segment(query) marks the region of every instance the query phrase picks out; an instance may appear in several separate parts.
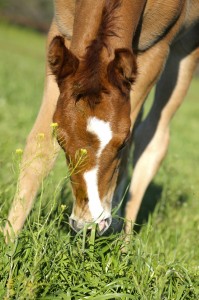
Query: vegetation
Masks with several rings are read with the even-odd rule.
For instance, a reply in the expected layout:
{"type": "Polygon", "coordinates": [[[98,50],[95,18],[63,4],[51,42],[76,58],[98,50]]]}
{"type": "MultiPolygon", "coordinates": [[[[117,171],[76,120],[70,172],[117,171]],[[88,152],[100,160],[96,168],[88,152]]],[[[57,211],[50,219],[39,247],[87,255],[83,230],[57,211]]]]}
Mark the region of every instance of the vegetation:
{"type": "Polygon", "coordinates": [[[53,1],[45,0],[28,0],[30,1],[22,0],[17,0],[19,1],[11,0],[0,0],[0,17],[6,20],[12,21],[13,23],[23,25],[42,31],[46,32],[48,29],[53,16],[53,1]]]}
{"type": "MultiPolygon", "coordinates": [[[[141,212],[141,216],[153,208],[153,212],[149,217],[148,221],[143,224],[139,233],[133,236],[126,254],[120,252],[124,233],[113,234],[108,237],[95,238],[95,228],[88,237],[85,233],[72,237],[69,232],[67,222],[71,204],[71,196],[64,156],[61,152],[55,168],[43,184],[34,207],[19,238],[13,243],[6,245],[0,232],[0,299],[68,299],[92,299],[179,300],[199,299],[199,249],[198,245],[199,227],[199,199],[198,187],[199,173],[198,164],[199,160],[198,143],[198,118],[199,104],[198,100],[199,80],[195,78],[183,106],[181,107],[172,124],[172,138],[169,153],[153,183],[148,190],[141,212]]],[[[0,120],[1,124],[0,181],[0,220],[3,227],[15,191],[21,156],[21,151],[17,150],[24,147],[26,137],[36,117],[42,95],[44,70],[45,37],[30,31],[13,27],[5,24],[0,24],[0,53],[1,57],[0,72],[0,120]]]]}

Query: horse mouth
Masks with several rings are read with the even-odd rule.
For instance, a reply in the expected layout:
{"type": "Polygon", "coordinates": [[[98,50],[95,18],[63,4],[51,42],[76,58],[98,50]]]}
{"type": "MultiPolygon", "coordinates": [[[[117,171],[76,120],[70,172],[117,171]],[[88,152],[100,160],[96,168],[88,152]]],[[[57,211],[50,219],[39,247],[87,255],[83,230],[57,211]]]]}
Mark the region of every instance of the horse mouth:
{"type": "MultiPolygon", "coordinates": [[[[82,230],[86,227],[87,231],[91,231],[93,227],[94,222],[88,222],[90,223],[84,222],[79,222],[74,219],[70,217],[69,220],[70,227],[71,227],[73,231],[77,233],[82,230]]],[[[98,236],[102,236],[108,229],[110,226],[112,222],[112,217],[110,216],[106,218],[101,220],[97,223],[96,224],[96,232],[98,236]]]]}

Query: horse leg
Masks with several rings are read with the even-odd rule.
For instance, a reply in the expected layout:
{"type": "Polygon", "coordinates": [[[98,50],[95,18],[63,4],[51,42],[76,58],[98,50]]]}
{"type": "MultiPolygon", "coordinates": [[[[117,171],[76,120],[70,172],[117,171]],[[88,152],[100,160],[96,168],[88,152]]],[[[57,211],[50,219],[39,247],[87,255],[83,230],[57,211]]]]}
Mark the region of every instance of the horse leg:
{"type": "MultiPolygon", "coordinates": [[[[40,110],[35,123],[27,139],[27,142],[24,151],[19,178],[17,191],[11,208],[9,214],[7,222],[5,227],[4,232],[7,237],[12,235],[14,232],[15,236],[21,229],[32,207],[33,203],[41,182],[51,169],[52,168],[58,152],[59,147],[54,136],[52,134],[52,130],[51,125],[57,101],[59,95],[59,91],[53,75],[50,75],[50,71],[47,63],[45,85],[43,99],[40,110]]],[[[60,33],[53,22],[48,35],[47,44],[47,48],[53,37],[60,33]]]]}
{"type": "Polygon", "coordinates": [[[187,49],[188,40],[185,39],[184,45],[181,40],[171,47],[170,54],[160,80],[157,85],[154,102],[150,111],[146,119],[139,126],[135,133],[134,171],[130,187],[130,198],[126,208],[126,218],[127,222],[126,227],[126,233],[130,233],[137,216],[143,196],[150,182],[153,178],[158,170],[162,161],[166,155],[169,143],[169,124],[173,116],[182,102],[185,96],[191,81],[193,73],[196,67],[199,57],[199,49],[195,48],[193,44],[197,39],[192,38],[192,43],[187,49]]]}

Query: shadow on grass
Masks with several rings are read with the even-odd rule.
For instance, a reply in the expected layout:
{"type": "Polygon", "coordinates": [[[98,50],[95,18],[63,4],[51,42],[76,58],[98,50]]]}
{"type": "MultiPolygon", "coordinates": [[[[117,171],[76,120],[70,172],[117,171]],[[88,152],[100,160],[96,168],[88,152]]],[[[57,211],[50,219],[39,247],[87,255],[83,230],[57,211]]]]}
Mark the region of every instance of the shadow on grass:
{"type": "Polygon", "coordinates": [[[157,205],[161,200],[162,198],[163,187],[164,186],[153,183],[151,183],[148,188],[142,201],[142,203],[136,220],[136,224],[134,227],[134,231],[138,234],[141,229],[143,224],[147,223],[149,218],[149,215],[153,213],[157,205]]]}
{"type": "Polygon", "coordinates": [[[151,183],[148,188],[143,199],[138,215],[136,220],[136,224],[134,227],[134,232],[139,233],[143,225],[147,223],[150,215],[153,214],[157,206],[158,206],[158,214],[160,214],[164,216],[168,213],[169,213],[169,209],[167,208],[171,207],[176,210],[177,210],[185,204],[189,199],[189,193],[188,193],[184,190],[174,193],[167,187],[164,187],[164,185],[159,185],[155,183],[151,183]]]}

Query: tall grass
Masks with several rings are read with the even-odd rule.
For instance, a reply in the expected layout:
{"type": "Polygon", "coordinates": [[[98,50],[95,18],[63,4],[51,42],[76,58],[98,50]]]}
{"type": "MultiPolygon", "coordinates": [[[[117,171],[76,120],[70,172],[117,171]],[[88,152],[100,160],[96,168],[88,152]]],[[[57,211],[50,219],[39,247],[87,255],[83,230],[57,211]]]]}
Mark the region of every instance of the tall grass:
{"type": "MultiPolygon", "coordinates": [[[[139,233],[132,236],[126,253],[120,252],[124,237],[123,232],[105,237],[95,237],[95,227],[89,236],[84,232],[75,236],[71,235],[68,225],[68,215],[71,209],[71,196],[64,156],[60,154],[56,166],[42,185],[34,207],[18,239],[6,245],[2,234],[0,234],[0,299],[93,299],[178,300],[199,299],[199,249],[198,245],[199,227],[199,197],[198,186],[199,174],[198,163],[199,159],[198,146],[198,113],[199,109],[198,94],[198,79],[194,79],[190,90],[182,107],[172,123],[172,139],[169,153],[153,183],[148,189],[139,218],[143,225],[139,228],[139,233]]],[[[36,117],[42,95],[44,67],[44,37],[33,32],[1,23],[0,28],[0,52],[1,56],[0,73],[0,112],[1,134],[0,179],[0,218],[2,226],[6,218],[15,192],[20,162],[20,150],[17,154],[15,149],[24,147],[25,139],[36,117]]]]}

